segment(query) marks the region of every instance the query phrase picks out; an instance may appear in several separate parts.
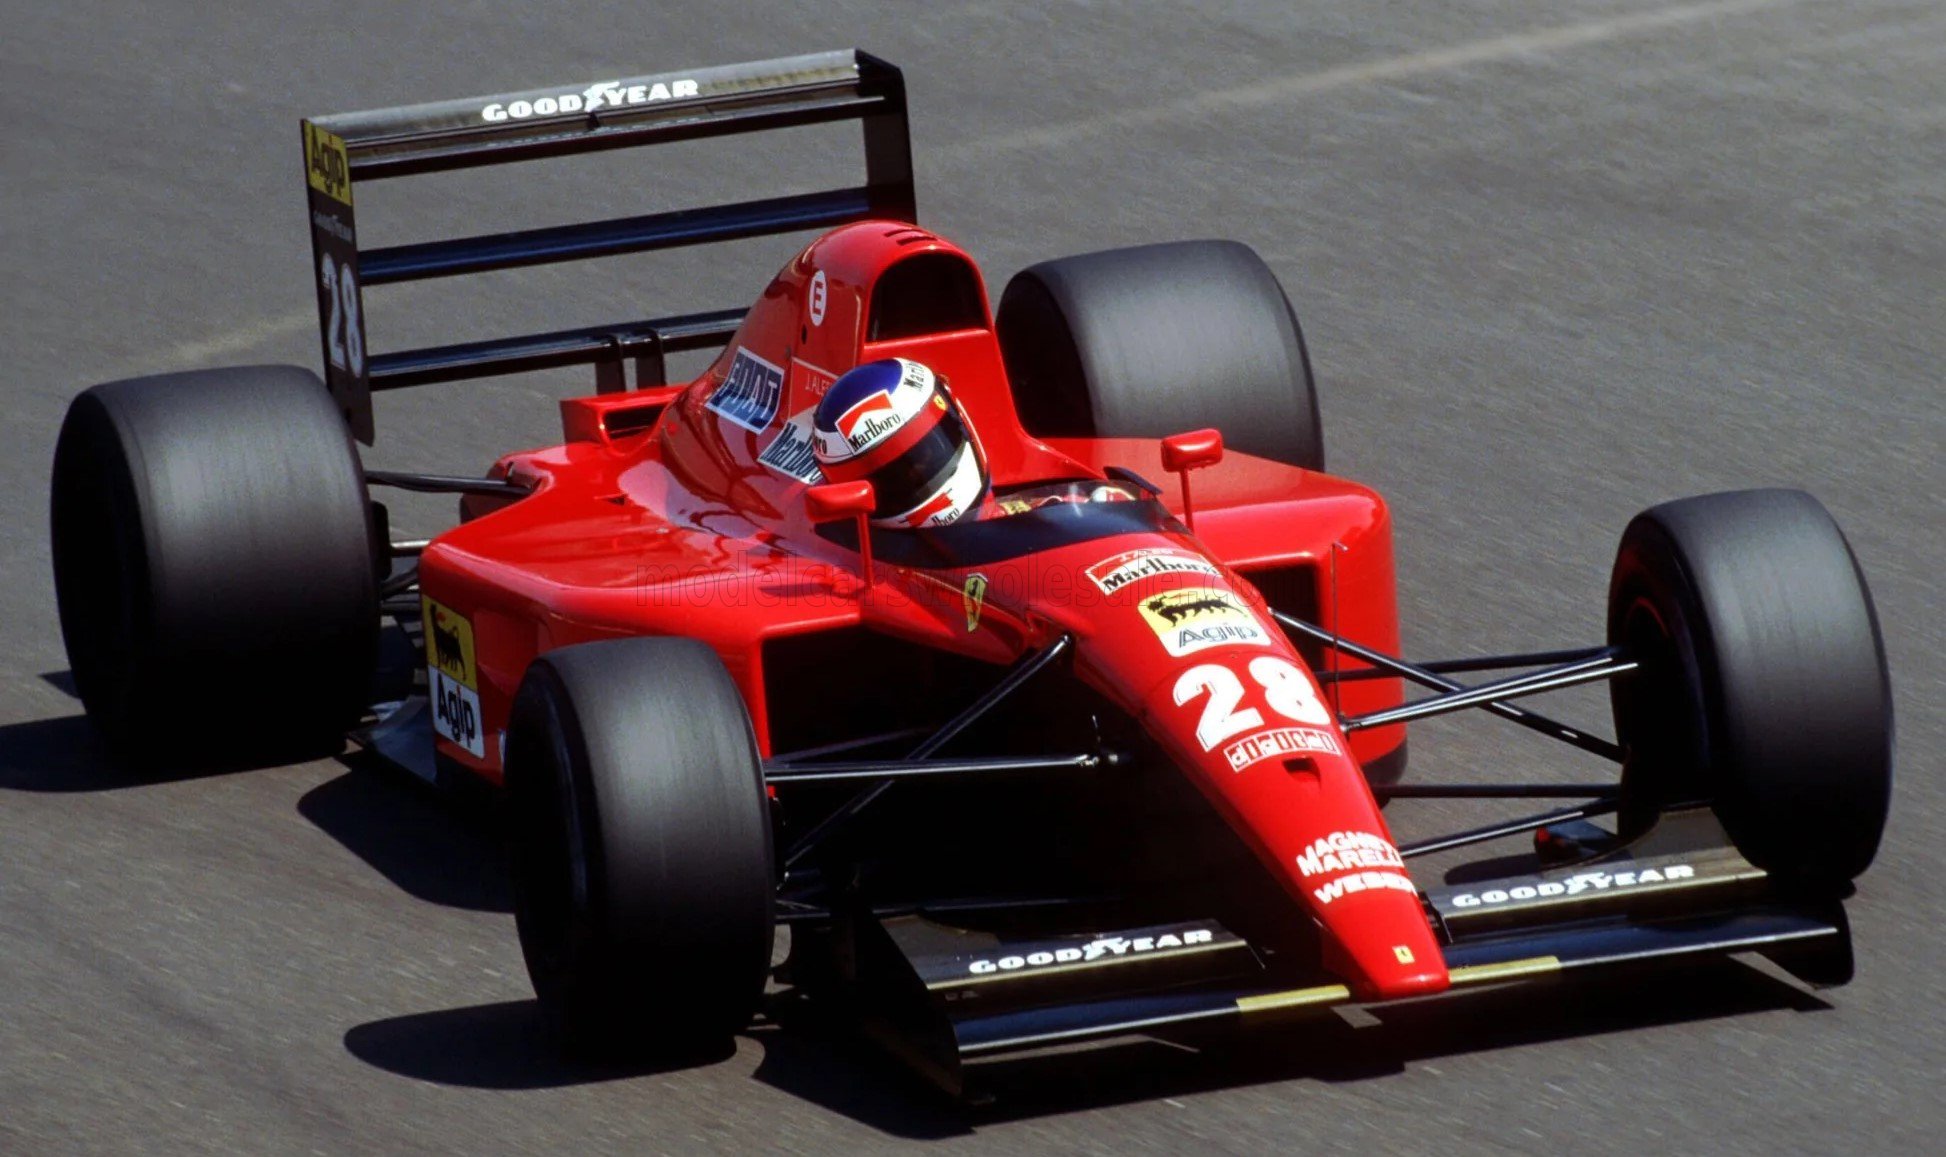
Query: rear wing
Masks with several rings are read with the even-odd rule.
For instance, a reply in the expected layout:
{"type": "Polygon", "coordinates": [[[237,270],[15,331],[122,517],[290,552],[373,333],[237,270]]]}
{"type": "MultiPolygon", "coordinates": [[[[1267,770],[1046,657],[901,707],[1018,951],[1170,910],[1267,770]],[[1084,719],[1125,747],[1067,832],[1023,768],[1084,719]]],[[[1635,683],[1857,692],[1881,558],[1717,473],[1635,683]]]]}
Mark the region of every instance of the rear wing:
{"type": "Polygon", "coordinates": [[[874,217],[916,222],[905,89],[899,69],[862,51],[838,51],[764,61],[302,120],[312,243],[327,384],[355,437],[370,445],[374,437],[371,392],[579,364],[595,364],[600,393],[625,389],[624,359],[635,358],[638,386],[662,384],[664,353],[720,346],[733,335],[747,310],[737,308],[412,350],[372,353],[365,344],[363,289],[367,286],[638,252],[833,226],[874,217]],[[354,189],[363,182],[533,159],[849,120],[862,121],[866,178],[862,186],[569,225],[360,250],[354,214],[354,189]]]}

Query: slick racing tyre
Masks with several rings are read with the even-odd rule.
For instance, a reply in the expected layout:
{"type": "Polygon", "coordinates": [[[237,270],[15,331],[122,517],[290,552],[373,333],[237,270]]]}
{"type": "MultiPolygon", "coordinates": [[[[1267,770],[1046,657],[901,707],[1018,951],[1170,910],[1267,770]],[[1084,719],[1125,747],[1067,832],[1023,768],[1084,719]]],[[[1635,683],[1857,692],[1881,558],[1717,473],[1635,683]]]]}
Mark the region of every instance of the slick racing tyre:
{"type": "Polygon", "coordinates": [[[1324,469],[1324,448],[1312,373],[1299,323],[1275,276],[1252,249],[1233,241],[1188,241],[1113,250],[1047,261],[1025,269],[1010,281],[1001,299],[996,326],[1018,412],[1029,432],[1046,437],[1158,437],[1210,426],[1220,429],[1228,448],[1311,470],[1324,469]]]}
{"type": "Polygon", "coordinates": [[[772,942],[774,879],[769,807],[753,732],[738,690],[715,653],[697,641],[674,638],[638,638],[587,643],[549,652],[532,663],[515,698],[508,742],[506,781],[515,911],[522,948],[544,1018],[570,1055],[613,1058],[634,1055],[691,1055],[727,1041],[750,1020],[767,977],[772,942]]]}
{"type": "Polygon", "coordinates": [[[365,706],[376,663],[378,616],[371,509],[356,452],[322,382],[306,369],[260,365],[183,373],[97,384],[77,397],[68,410],[56,447],[51,494],[52,551],[61,626],[76,686],[88,713],[118,755],[132,761],[211,755],[257,763],[336,743],[365,706]]]}
{"type": "Polygon", "coordinates": [[[1751,490],[1689,498],[1657,506],[1634,518],[1621,539],[1608,601],[1608,639],[1642,664],[1636,675],[1616,680],[1611,689],[1618,734],[1627,756],[1624,771],[1625,822],[1640,827],[1667,805],[1708,801],[1744,857],[1781,879],[1819,888],[1841,888],[1869,865],[1878,846],[1889,806],[1893,744],[1892,700],[1882,643],[1871,596],[1849,545],[1828,512],[1811,495],[1791,490],[1751,490]]]}

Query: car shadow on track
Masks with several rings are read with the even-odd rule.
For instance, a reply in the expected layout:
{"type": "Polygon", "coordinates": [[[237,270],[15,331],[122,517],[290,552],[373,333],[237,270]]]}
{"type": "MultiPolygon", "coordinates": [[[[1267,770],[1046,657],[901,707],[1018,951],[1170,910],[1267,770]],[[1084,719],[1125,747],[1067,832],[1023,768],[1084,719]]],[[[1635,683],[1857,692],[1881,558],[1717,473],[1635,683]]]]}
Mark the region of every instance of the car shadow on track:
{"type": "MultiPolygon", "coordinates": [[[[226,762],[219,759],[132,768],[114,757],[84,714],[0,726],[0,791],[63,793],[105,792],[187,781],[336,756],[346,773],[306,793],[297,804],[300,813],[410,895],[434,903],[468,910],[511,912],[511,901],[495,819],[485,799],[464,791],[437,792],[355,749],[300,750],[274,761],[226,762]]],[[[65,671],[41,676],[52,685],[71,690],[71,680],[65,671]]]]}
{"type": "Polygon", "coordinates": [[[576,1063],[561,1058],[543,1030],[537,1002],[527,999],[403,1016],[359,1025],[345,1034],[346,1050],[375,1067],[419,1080],[464,1087],[503,1090],[544,1089],[624,1079],[718,1062],[734,1054],[734,1043],[705,1054],[685,1056],[650,1065],[576,1063]]]}
{"type": "Polygon", "coordinates": [[[114,790],[143,782],[116,766],[85,716],[76,715],[24,722],[0,727],[0,790],[35,792],[82,792],[114,790]]]}
{"type": "MultiPolygon", "coordinates": [[[[970,1103],[950,1099],[803,1001],[786,994],[772,994],[767,1018],[742,1036],[764,1050],[753,1079],[893,1136],[924,1141],[977,1132],[979,1126],[1239,1087],[1291,1081],[1355,1082],[1397,1075],[1413,1064],[1450,1056],[1684,1024],[1764,1011],[1830,1009],[1818,996],[1734,960],[1722,960],[1685,969],[1542,985],[1514,985],[1454,999],[1393,1007],[1360,1028],[1332,1014],[1240,1034],[1147,1038],[1084,1050],[1071,1049],[981,1064],[969,1070],[970,1103]]],[[[537,1089],[626,1079],[721,1061],[729,1054],[643,1067],[576,1066],[559,1060],[545,1039],[534,1002],[526,1000],[411,1015],[357,1025],[344,1037],[348,1051],[378,1068],[433,1083],[492,1089],[537,1089]]]]}
{"type": "Polygon", "coordinates": [[[418,899],[448,907],[489,912],[512,912],[512,903],[496,821],[487,802],[466,792],[438,791],[364,753],[354,750],[339,757],[346,773],[309,791],[297,803],[299,813],[406,893],[418,899]]]}
{"type": "Polygon", "coordinates": [[[1514,984],[1453,999],[1420,1001],[1380,1010],[1356,1027],[1347,1019],[1329,1014],[1280,1026],[1268,1025],[1229,1037],[1182,1037],[1163,1045],[1099,1050],[1084,1059],[1059,1053],[999,1063],[974,1075],[993,1100],[984,1115],[991,1120],[1018,1119],[1219,1089],[1297,1080],[1346,1083],[1394,1076],[1416,1063],[1544,1043],[1659,1028],[1765,1011],[1825,1011],[1833,1007],[1809,991],[1734,960],[1721,959],[1685,969],[1560,981],[1552,984],[1514,984]]]}
{"type": "Polygon", "coordinates": [[[881,1053],[852,1035],[795,1025],[788,1031],[769,1019],[756,1024],[729,1045],[708,1054],[630,1064],[575,1063],[561,1058],[543,1029],[537,1003],[529,999],[408,1015],[357,1025],[343,1039],[348,1052],[377,1068],[417,1080],[462,1087],[498,1090],[538,1090],[625,1080],[707,1066],[731,1060],[739,1043],[750,1042],[762,1050],[756,1079],[892,1135],[912,1139],[937,1139],[971,1131],[965,1109],[930,1088],[881,1053]]]}
{"type": "Polygon", "coordinates": [[[175,763],[155,762],[136,767],[115,759],[85,715],[78,714],[0,726],[0,791],[75,793],[113,791],[241,773],[279,764],[301,762],[329,753],[313,749],[296,751],[272,761],[231,761],[220,759],[200,759],[175,763]]]}

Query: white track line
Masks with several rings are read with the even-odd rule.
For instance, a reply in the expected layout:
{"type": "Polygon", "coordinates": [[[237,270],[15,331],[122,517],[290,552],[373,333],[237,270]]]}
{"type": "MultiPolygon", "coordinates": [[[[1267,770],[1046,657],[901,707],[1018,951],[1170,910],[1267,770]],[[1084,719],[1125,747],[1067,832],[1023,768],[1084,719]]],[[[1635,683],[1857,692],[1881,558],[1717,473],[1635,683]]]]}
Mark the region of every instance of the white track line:
{"type": "Polygon", "coordinates": [[[316,309],[292,311],[255,320],[233,329],[207,337],[178,343],[159,350],[152,350],[125,361],[102,375],[104,380],[135,375],[156,374],[203,368],[235,360],[281,339],[307,331],[316,331],[319,321],[316,309]]]}
{"type": "MultiPolygon", "coordinates": [[[[1807,0],[1710,0],[1536,31],[1487,38],[1447,47],[1194,94],[1177,101],[962,142],[932,151],[927,160],[945,164],[978,160],[998,152],[1055,147],[1108,130],[1122,130],[1275,104],[1297,98],[1371,83],[1391,81],[1606,42],[1663,30],[1802,4],[1807,0]]],[[[250,352],[270,342],[315,327],[315,311],[303,310],[269,317],[208,338],[182,343],[145,357],[143,365],[125,372],[161,372],[176,368],[191,368],[250,352]]]]}
{"type": "Polygon", "coordinates": [[[1371,83],[1393,81],[1628,38],[1663,30],[1799,5],[1807,0],[1716,0],[1680,5],[1554,28],[1487,38],[1447,47],[1197,93],[1172,102],[962,142],[934,151],[931,155],[949,161],[967,161],[1017,149],[1046,149],[1109,130],[1123,130],[1276,104],[1297,98],[1371,83]]]}

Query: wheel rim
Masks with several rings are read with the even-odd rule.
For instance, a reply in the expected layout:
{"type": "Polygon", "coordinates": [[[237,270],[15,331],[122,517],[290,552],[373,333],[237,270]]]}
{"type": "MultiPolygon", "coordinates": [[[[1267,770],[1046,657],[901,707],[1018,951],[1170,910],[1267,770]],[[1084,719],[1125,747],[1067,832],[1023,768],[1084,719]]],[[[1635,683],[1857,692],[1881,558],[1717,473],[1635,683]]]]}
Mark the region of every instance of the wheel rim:
{"type": "Polygon", "coordinates": [[[1624,835],[1636,834],[1650,826],[1660,812],[1671,805],[1707,802],[1711,792],[1707,783],[1700,709],[1696,689],[1696,659],[1683,644],[1684,631],[1670,624],[1663,609],[1648,594],[1636,594],[1622,615],[1618,641],[1639,666],[1636,672],[1615,682],[1612,691],[1619,740],[1624,747],[1622,824],[1624,835]]]}

